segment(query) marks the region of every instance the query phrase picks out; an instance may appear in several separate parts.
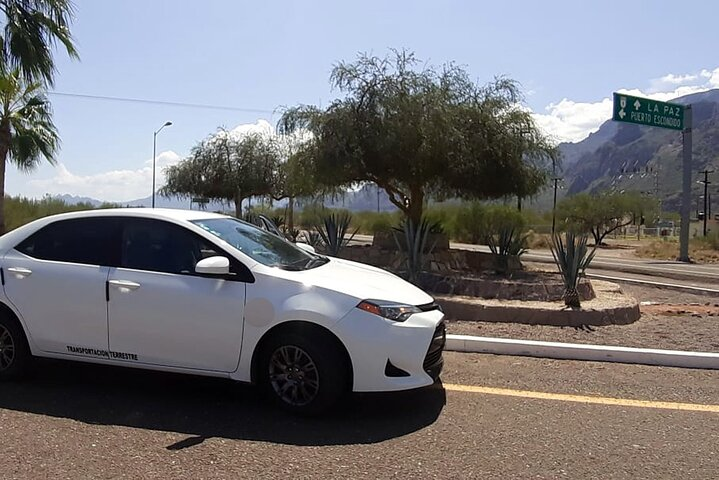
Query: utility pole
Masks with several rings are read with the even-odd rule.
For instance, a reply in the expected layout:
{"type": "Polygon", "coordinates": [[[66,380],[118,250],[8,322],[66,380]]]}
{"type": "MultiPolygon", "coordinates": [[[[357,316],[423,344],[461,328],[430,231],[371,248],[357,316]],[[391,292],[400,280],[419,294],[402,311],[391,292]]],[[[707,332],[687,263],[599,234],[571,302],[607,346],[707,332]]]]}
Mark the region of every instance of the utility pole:
{"type": "Polygon", "coordinates": [[[699,172],[704,175],[704,180],[699,182],[704,184],[704,191],[703,214],[703,236],[707,237],[707,219],[710,214],[708,210],[708,185],[711,183],[708,179],[708,175],[714,171],[709,169],[699,172]]]}

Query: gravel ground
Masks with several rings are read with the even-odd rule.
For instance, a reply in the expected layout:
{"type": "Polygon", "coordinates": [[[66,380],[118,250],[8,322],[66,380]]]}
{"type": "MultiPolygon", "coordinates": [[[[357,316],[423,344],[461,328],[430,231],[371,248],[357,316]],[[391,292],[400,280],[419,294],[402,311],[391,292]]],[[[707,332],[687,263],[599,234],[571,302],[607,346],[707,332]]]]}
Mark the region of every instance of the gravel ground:
{"type": "Polygon", "coordinates": [[[719,352],[719,318],[716,314],[719,298],[671,290],[632,285],[622,285],[622,290],[631,295],[641,302],[652,302],[644,309],[653,313],[643,313],[641,319],[630,325],[595,327],[580,329],[569,327],[562,327],[484,322],[452,321],[448,322],[448,333],[493,337],[623,346],[711,352],[719,352]],[[661,304],[666,304],[666,309],[662,311],[661,304]],[[683,304],[686,308],[677,308],[683,304]]]}

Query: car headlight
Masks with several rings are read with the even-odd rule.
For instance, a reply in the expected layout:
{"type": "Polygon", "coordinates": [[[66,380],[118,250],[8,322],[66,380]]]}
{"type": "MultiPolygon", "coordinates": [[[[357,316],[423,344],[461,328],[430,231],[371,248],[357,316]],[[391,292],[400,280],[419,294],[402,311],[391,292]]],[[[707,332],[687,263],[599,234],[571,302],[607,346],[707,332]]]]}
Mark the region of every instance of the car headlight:
{"type": "Polygon", "coordinates": [[[377,300],[364,300],[357,305],[357,308],[393,321],[400,322],[404,322],[413,314],[422,312],[422,310],[415,306],[393,302],[377,300]]]}

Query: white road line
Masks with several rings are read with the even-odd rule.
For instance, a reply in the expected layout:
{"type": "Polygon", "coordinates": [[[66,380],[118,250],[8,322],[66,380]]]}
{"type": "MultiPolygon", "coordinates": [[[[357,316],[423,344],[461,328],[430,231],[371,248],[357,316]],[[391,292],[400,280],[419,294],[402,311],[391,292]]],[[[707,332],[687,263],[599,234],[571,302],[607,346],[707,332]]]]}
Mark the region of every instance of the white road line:
{"type": "Polygon", "coordinates": [[[592,278],[596,278],[602,280],[618,281],[631,283],[651,285],[653,286],[671,288],[687,290],[708,293],[719,294],[719,289],[714,289],[706,287],[702,287],[670,283],[628,278],[588,273],[587,276],[592,278]]]}

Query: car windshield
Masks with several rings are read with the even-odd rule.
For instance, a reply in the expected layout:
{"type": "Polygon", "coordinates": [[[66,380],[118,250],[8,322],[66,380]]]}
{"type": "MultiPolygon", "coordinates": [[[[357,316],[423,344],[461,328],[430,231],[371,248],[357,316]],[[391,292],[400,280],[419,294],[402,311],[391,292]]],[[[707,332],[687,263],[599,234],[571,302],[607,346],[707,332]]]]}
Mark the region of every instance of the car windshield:
{"type": "Polygon", "coordinates": [[[226,242],[254,260],[265,265],[293,270],[301,270],[318,266],[326,262],[326,258],[305,251],[288,241],[248,223],[231,218],[215,218],[191,221],[196,225],[226,242]]]}

